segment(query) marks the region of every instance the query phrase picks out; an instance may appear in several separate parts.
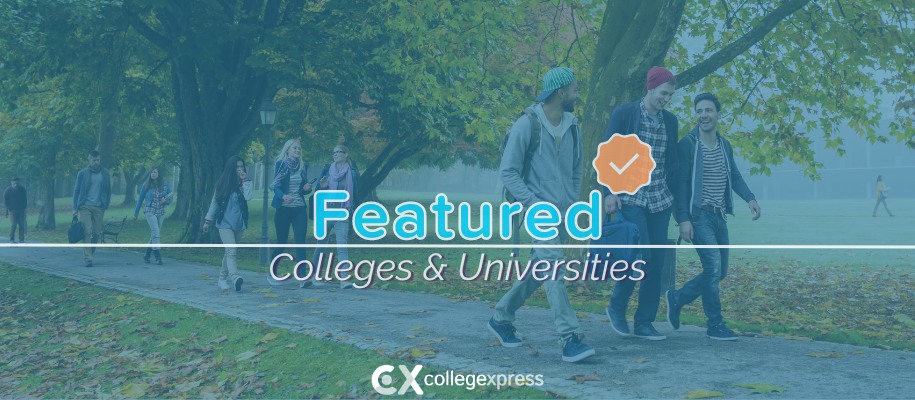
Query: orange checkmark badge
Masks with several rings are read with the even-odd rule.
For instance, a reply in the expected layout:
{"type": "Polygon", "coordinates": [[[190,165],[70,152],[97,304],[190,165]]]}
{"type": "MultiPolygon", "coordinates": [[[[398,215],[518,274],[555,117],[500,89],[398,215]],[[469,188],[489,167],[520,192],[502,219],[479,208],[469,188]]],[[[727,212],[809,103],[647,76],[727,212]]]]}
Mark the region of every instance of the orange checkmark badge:
{"type": "Polygon", "coordinates": [[[608,141],[599,144],[597,155],[592,163],[597,173],[597,178],[599,182],[610,190],[614,194],[624,193],[634,195],[641,188],[650,184],[652,171],[656,168],[656,163],[651,154],[651,146],[643,141],[635,134],[623,135],[616,133],[608,141]]]}

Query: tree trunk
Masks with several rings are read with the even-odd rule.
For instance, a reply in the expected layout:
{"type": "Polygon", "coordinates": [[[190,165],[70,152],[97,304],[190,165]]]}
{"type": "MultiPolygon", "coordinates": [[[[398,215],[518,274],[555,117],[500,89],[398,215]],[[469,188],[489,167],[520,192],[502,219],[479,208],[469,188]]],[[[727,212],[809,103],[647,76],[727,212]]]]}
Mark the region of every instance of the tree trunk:
{"type": "Polygon", "coordinates": [[[141,166],[137,173],[131,175],[129,179],[127,179],[125,191],[125,196],[124,200],[121,204],[121,206],[134,206],[136,202],[136,188],[139,183],[145,178],[147,174],[147,170],[145,166],[141,166]]]}
{"type": "MultiPolygon", "coordinates": [[[[190,196],[185,194],[190,194],[193,189],[193,180],[190,173],[191,169],[182,164],[179,173],[178,186],[174,189],[176,193],[176,206],[174,211],[168,218],[172,220],[185,220],[187,217],[190,205],[190,196]]],[[[186,156],[184,160],[188,160],[186,156]]]]}
{"type": "Polygon", "coordinates": [[[115,163],[113,151],[116,134],[116,128],[119,97],[119,87],[118,80],[112,83],[113,87],[110,94],[102,102],[97,149],[100,154],[101,165],[110,170],[115,163]]]}
{"type": "Polygon", "coordinates": [[[39,212],[38,221],[36,228],[40,230],[56,230],[55,207],[55,179],[51,177],[43,179],[41,195],[41,207],[39,212]]]}

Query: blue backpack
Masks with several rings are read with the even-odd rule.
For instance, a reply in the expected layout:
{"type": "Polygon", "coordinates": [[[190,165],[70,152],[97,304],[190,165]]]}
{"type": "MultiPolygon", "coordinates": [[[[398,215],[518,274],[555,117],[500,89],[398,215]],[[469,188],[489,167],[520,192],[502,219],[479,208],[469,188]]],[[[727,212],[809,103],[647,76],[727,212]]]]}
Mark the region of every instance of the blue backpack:
{"type": "MultiPolygon", "coordinates": [[[[600,239],[592,239],[590,244],[591,246],[604,245],[636,245],[640,243],[640,237],[638,228],[636,224],[625,220],[621,213],[617,212],[618,220],[611,220],[608,214],[602,228],[600,239]]],[[[615,262],[621,260],[626,261],[630,265],[635,261],[640,249],[634,248],[607,248],[591,247],[589,250],[591,254],[590,260],[593,260],[595,254],[601,254],[600,263],[596,273],[598,277],[603,275],[603,266],[608,259],[607,253],[610,253],[609,258],[609,262],[605,265],[611,265],[615,262]]]]}

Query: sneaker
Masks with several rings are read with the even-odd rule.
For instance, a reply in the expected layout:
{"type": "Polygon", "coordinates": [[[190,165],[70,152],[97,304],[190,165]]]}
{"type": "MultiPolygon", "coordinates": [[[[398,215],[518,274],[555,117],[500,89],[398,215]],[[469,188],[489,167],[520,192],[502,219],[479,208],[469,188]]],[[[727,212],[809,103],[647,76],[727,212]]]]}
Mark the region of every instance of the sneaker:
{"type": "Polygon", "coordinates": [[[220,289],[225,290],[229,290],[230,288],[229,284],[228,284],[227,280],[219,280],[218,282],[220,289]]]}
{"type": "Polygon", "coordinates": [[[267,277],[269,284],[275,286],[282,285],[283,283],[283,281],[281,281],[274,279],[269,273],[267,277]]]}
{"type": "Polygon", "coordinates": [[[341,281],[340,286],[341,289],[352,289],[354,285],[352,282],[348,281],[341,281]]]}
{"type": "Polygon", "coordinates": [[[522,341],[515,336],[516,328],[510,323],[501,324],[495,321],[492,316],[487,325],[488,329],[494,334],[504,347],[518,347],[522,345],[522,341]]]}
{"type": "Polygon", "coordinates": [[[680,326],[680,314],[682,309],[682,305],[677,304],[674,299],[674,290],[668,290],[665,294],[666,303],[667,307],[667,320],[672,329],[678,330],[680,326]]]}
{"type": "Polygon", "coordinates": [[[663,335],[656,331],[651,323],[647,323],[634,328],[634,336],[640,338],[651,340],[665,340],[666,336],[663,335]]]}
{"type": "Polygon", "coordinates": [[[314,281],[312,280],[304,280],[306,281],[301,281],[299,285],[301,287],[299,288],[305,289],[313,286],[314,285],[314,281]]]}
{"type": "Polygon", "coordinates": [[[626,320],[625,315],[620,315],[610,310],[609,306],[605,308],[606,315],[608,316],[612,328],[615,332],[621,336],[627,337],[632,336],[632,333],[630,332],[628,324],[626,320]]]}
{"type": "Polygon", "coordinates": [[[236,277],[233,283],[236,291],[240,291],[243,283],[243,279],[240,277],[236,277]]]}
{"type": "Polygon", "coordinates": [[[92,261],[90,260],[85,262],[85,267],[93,267],[92,261]]]}
{"type": "Polygon", "coordinates": [[[723,322],[719,324],[708,328],[707,333],[707,337],[715,340],[730,341],[737,340],[739,339],[738,335],[727,327],[723,322]]]}
{"type": "Polygon", "coordinates": [[[8,242],[11,244],[16,244],[16,241],[12,239],[8,242]]]}
{"type": "Polygon", "coordinates": [[[563,347],[562,360],[566,362],[576,362],[586,358],[595,354],[594,350],[580,341],[584,335],[574,334],[570,337],[560,341],[563,347]]]}

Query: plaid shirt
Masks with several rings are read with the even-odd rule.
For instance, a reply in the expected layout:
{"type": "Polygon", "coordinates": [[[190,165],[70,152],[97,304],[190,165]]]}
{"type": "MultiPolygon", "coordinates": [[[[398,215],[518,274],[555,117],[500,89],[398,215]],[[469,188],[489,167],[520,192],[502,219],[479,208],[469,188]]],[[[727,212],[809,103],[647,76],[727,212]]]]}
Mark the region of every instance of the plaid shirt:
{"type": "Polygon", "coordinates": [[[157,188],[153,188],[148,193],[152,195],[153,197],[152,201],[145,205],[144,209],[144,213],[152,213],[156,216],[165,215],[165,206],[162,200],[161,192],[157,188]]]}
{"type": "Polygon", "coordinates": [[[622,204],[644,208],[648,207],[649,212],[654,213],[662,211],[673,205],[673,196],[666,184],[666,172],[664,168],[665,153],[667,149],[667,136],[663,118],[659,113],[659,123],[655,123],[650,117],[643,101],[640,101],[641,119],[637,134],[640,139],[651,146],[651,150],[656,166],[651,175],[651,183],[637,191],[635,195],[620,194],[619,197],[622,204]]]}

